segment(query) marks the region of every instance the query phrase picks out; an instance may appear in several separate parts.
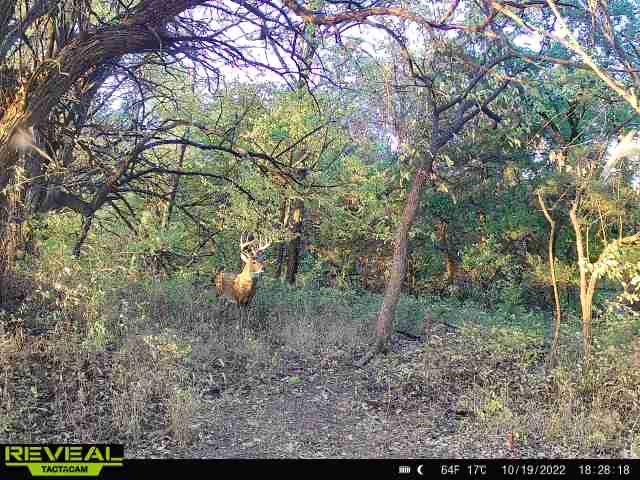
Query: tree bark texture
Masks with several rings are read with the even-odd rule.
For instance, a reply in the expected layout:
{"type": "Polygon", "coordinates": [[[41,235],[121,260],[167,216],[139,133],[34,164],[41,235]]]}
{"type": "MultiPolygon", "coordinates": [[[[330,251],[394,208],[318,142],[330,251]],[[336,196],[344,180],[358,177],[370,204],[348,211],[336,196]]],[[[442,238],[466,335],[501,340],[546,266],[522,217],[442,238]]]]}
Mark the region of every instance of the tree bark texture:
{"type": "Polygon", "coordinates": [[[391,334],[397,306],[406,272],[406,265],[408,246],[408,234],[416,218],[420,203],[422,193],[431,171],[422,167],[417,172],[413,180],[412,185],[395,238],[391,274],[386,288],[382,306],[378,315],[375,332],[376,340],[375,351],[386,351],[388,341],[391,334]]]}

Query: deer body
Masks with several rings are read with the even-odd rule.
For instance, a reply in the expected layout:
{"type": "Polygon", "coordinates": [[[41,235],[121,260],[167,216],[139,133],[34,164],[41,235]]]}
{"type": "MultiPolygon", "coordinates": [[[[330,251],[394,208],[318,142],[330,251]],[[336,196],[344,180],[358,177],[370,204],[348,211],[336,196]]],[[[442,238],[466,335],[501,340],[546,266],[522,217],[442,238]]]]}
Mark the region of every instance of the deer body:
{"type": "Polygon", "coordinates": [[[247,263],[241,273],[237,274],[233,273],[219,272],[215,277],[215,284],[218,295],[224,297],[230,301],[240,306],[248,305],[254,296],[257,288],[257,282],[261,272],[252,271],[251,265],[247,263]]]}
{"type": "Polygon", "coordinates": [[[245,264],[243,270],[239,273],[232,273],[221,271],[216,274],[214,278],[215,287],[219,298],[223,298],[238,306],[241,325],[243,313],[246,314],[246,309],[251,302],[256,293],[258,280],[264,269],[266,261],[264,255],[264,251],[271,243],[261,243],[259,247],[253,248],[250,252],[246,249],[253,245],[256,240],[251,241],[241,238],[240,243],[241,258],[245,264]]]}

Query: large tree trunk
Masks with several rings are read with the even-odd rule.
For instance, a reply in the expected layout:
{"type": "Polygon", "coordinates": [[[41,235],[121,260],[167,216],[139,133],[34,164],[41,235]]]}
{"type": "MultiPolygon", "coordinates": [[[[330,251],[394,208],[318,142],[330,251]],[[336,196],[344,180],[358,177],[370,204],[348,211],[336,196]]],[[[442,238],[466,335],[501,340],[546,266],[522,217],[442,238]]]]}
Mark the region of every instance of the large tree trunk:
{"type": "Polygon", "coordinates": [[[391,270],[391,275],[386,288],[382,306],[378,315],[375,332],[376,340],[374,350],[378,352],[386,350],[391,333],[406,271],[406,263],[408,247],[408,234],[416,218],[423,190],[431,172],[424,167],[419,169],[413,180],[412,187],[406,202],[402,218],[396,232],[393,258],[391,270]]]}
{"type": "Polygon", "coordinates": [[[136,13],[117,25],[103,27],[81,39],[76,39],[64,47],[56,57],[41,65],[27,83],[23,84],[5,104],[7,108],[0,119],[0,176],[17,161],[17,155],[10,140],[18,128],[26,128],[43,124],[51,111],[79,79],[111,60],[127,54],[153,51],[163,48],[163,42],[158,33],[165,22],[185,10],[206,2],[202,0],[152,0],[142,3],[136,13]]]}
{"type": "MultiPolygon", "coordinates": [[[[181,12],[206,2],[202,0],[151,0],[141,3],[134,13],[118,24],[100,27],[91,32],[85,32],[57,51],[55,56],[39,64],[28,80],[13,88],[3,92],[4,98],[0,100],[0,192],[13,182],[16,166],[24,168],[23,155],[19,155],[16,140],[20,132],[28,131],[32,127],[46,126],[50,114],[63,96],[69,93],[78,81],[92,75],[102,66],[126,54],[154,51],[164,48],[171,40],[162,37],[164,24],[181,12]]],[[[5,290],[7,277],[11,273],[17,232],[16,208],[24,209],[24,186],[13,200],[6,195],[0,195],[0,289],[5,290]]],[[[10,14],[15,3],[10,1],[4,14],[10,14]]],[[[5,42],[4,47],[10,46],[11,42],[5,42]]]]}

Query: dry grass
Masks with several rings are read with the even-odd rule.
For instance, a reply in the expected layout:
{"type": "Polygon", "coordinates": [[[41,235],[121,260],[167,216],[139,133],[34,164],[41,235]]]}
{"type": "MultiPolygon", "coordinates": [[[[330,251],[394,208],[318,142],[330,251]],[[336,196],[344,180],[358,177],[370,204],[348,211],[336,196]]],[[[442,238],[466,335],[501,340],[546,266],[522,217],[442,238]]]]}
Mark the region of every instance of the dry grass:
{"type": "MultiPolygon", "coordinates": [[[[261,422],[274,429],[273,437],[290,456],[305,441],[291,434],[292,422],[278,402],[306,402],[335,410],[313,417],[313,412],[301,419],[302,436],[337,427],[361,432],[360,438],[334,433],[332,437],[375,452],[391,448],[399,455],[415,447],[415,436],[404,445],[382,437],[386,428],[396,423],[407,429],[442,436],[440,446],[447,456],[640,456],[640,373],[637,366],[640,345],[600,349],[591,373],[585,376],[575,364],[579,345],[567,338],[561,363],[554,371],[545,371],[543,338],[515,326],[488,327],[469,321],[459,330],[436,329],[427,344],[408,342],[362,371],[351,368],[351,360],[364,349],[372,329],[370,312],[339,292],[264,291],[256,300],[246,332],[237,331],[235,314],[222,315],[209,293],[185,283],[155,283],[144,286],[136,284],[105,297],[101,308],[79,308],[80,302],[72,302],[72,306],[49,305],[46,318],[13,317],[13,330],[0,334],[0,434],[8,441],[40,442],[44,441],[125,442],[129,449],[145,453],[147,445],[159,445],[177,455],[211,438],[226,437],[231,444],[250,449],[262,448],[263,436],[253,433],[261,422]],[[249,409],[258,419],[240,426],[249,409]],[[341,418],[333,427],[321,422],[333,418],[341,418]]],[[[473,318],[474,312],[460,312],[460,317],[473,318]]]]}
{"type": "Polygon", "coordinates": [[[426,348],[423,367],[425,380],[430,385],[437,384],[439,390],[453,394],[454,409],[463,416],[460,428],[461,440],[469,452],[484,442],[493,456],[640,456],[637,445],[640,432],[640,373],[633,365],[635,353],[624,346],[599,352],[589,373],[585,375],[576,364],[574,352],[580,345],[566,345],[560,365],[551,371],[545,370],[542,346],[536,337],[527,338],[517,329],[474,327],[464,329],[460,334],[437,338],[426,348]]]}
{"type": "Polygon", "coordinates": [[[21,327],[0,337],[0,431],[13,441],[57,440],[88,441],[120,440],[132,445],[161,440],[180,448],[192,444],[202,432],[200,416],[208,414],[202,398],[220,395],[230,383],[251,385],[260,373],[281,368],[291,357],[283,360],[280,352],[300,352],[311,355],[332,350],[333,346],[344,346],[344,356],[362,343],[363,324],[348,322],[348,308],[315,307],[304,303],[269,306],[258,302],[251,312],[249,329],[239,332],[233,310],[222,315],[210,293],[184,283],[176,286],[156,284],[133,285],[106,298],[102,309],[79,322],[78,302],[48,305],[48,320],[22,315],[21,327]],[[35,336],[24,332],[35,329],[41,334],[35,336]]]}

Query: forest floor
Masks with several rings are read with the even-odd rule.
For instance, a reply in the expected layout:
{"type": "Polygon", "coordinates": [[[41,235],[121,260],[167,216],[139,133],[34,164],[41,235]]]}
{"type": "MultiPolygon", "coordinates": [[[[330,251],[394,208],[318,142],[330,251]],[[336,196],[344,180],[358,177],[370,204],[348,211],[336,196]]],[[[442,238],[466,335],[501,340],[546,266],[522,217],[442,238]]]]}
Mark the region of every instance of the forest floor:
{"type": "MultiPolygon", "coordinates": [[[[455,411],[445,402],[424,403],[419,396],[419,386],[407,384],[404,392],[400,393],[378,375],[377,367],[360,369],[353,366],[338,352],[332,357],[305,359],[295,352],[282,352],[279,365],[270,372],[265,372],[258,378],[245,377],[243,382],[207,398],[207,413],[200,418],[202,432],[197,441],[182,451],[172,451],[168,446],[158,450],[158,443],[154,442],[131,453],[137,456],[179,456],[183,454],[198,457],[231,458],[326,458],[443,457],[460,455],[455,411]]],[[[419,342],[397,341],[405,352],[393,354],[400,363],[416,361],[422,346],[419,342]]]]}
{"type": "MultiPolygon", "coordinates": [[[[283,354],[280,367],[267,374],[268,379],[255,379],[249,384],[245,382],[207,400],[209,414],[200,418],[206,426],[196,443],[187,449],[191,456],[225,458],[300,457],[304,458],[343,457],[436,456],[447,455],[448,446],[438,444],[438,436],[447,434],[451,427],[444,412],[434,415],[439,406],[413,405],[410,399],[390,398],[376,379],[374,371],[356,369],[337,360],[333,365],[323,368],[293,353],[283,354]],[[434,418],[443,418],[439,425],[434,424],[434,418]]],[[[153,455],[159,453],[154,447],[137,450],[136,455],[153,455]]]]}
{"type": "MultiPolygon", "coordinates": [[[[270,371],[262,371],[258,376],[245,376],[242,381],[224,390],[210,392],[205,401],[206,407],[197,419],[199,434],[193,443],[182,449],[166,438],[158,438],[128,452],[133,457],[260,458],[534,458],[611,457],[625,454],[605,449],[598,451],[544,440],[540,431],[530,433],[527,438],[522,438],[521,422],[515,421],[507,406],[496,403],[495,411],[479,412],[464,385],[468,366],[449,349],[436,353],[427,349],[423,340],[395,335],[392,350],[364,368],[355,367],[342,350],[314,358],[305,358],[293,351],[280,351],[278,365],[270,371]],[[455,371],[461,374],[460,383],[455,381],[455,371]]],[[[442,326],[440,336],[436,335],[435,343],[442,347],[444,343],[458,343],[455,331],[442,326]]],[[[515,365],[504,365],[504,377],[515,374],[514,382],[518,382],[519,373],[515,365]]],[[[543,425],[542,419],[529,418],[529,423],[543,425]]],[[[481,368],[471,368],[472,373],[482,375],[481,368]]],[[[526,413],[535,416],[536,409],[526,413]]],[[[527,385],[513,386],[521,390],[527,385]]]]}
{"type": "Polygon", "coordinates": [[[587,386],[579,381],[573,362],[568,369],[545,370],[545,339],[514,327],[496,328],[448,313],[447,324],[436,320],[426,339],[422,324],[412,332],[417,336],[395,335],[391,351],[359,369],[353,363],[366,351],[373,319],[354,320],[346,303],[258,305],[253,323],[240,333],[234,316],[221,317],[208,302],[162,291],[153,293],[129,291],[111,303],[112,311],[88,327],[61,321],[49,329],[26,322],[18,330],[0,337],[0,434],[5,442],[124,442],[127,458],[519,458],[632,457],[640,455],[640,437],[637,423],[640,394],[638,371],[621,365],[619,379],[612,363],[606,366],[607,391],[601,376],[587,386]]]}

